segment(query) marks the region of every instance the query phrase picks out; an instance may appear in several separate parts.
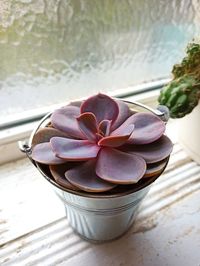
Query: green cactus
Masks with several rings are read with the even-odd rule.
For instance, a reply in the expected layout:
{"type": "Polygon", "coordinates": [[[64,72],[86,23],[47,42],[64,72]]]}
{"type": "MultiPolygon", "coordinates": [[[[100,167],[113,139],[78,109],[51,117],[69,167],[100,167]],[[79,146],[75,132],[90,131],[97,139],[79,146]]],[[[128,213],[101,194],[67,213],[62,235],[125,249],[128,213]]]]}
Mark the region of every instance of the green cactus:
{"type": "Polygon", "coordinates": [[[165,105],[169,108],[171,118],[180,118],[191,112],[198,103],[200,98],[200,44],[196,43],[190,43],[187,48],[187,54],[180,64],[175,64],[172,71],[173,77],[172,81],[161,90],[158,100],[160,104],[165,105]]]}

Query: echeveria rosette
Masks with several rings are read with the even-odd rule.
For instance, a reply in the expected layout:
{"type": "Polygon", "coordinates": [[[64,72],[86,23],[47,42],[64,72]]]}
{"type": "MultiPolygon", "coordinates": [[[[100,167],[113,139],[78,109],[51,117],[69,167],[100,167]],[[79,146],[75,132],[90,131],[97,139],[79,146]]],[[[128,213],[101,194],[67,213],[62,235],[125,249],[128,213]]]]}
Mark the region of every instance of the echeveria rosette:
{"type": "MultiPolygon", "coordinates": [[[[91,192],[102,192],[110,190],[119,184],[123,185],[134,184],[144,177],[147,172],[147,164],[151,164],[159,162],[168,157],[172,150],[172,142],[163,134],[165,130],[165,126],[164,122],[154,115],[149,113],[136,113],[132,114],[127,104],[122,101],[114,99],[104,94],[99,94],[89,98],[81,103],[81,105],[69,105],[54,111],[51,117],[51,122],[52,128],[47,127],[38,131],[33,140],[32,158],[36,161],[50,166],[50,170],[56,181],[67,184],[70,189],[76,189],[91,192]]],[[[149,170],[150,175],[153,170],[149,170]]]]}

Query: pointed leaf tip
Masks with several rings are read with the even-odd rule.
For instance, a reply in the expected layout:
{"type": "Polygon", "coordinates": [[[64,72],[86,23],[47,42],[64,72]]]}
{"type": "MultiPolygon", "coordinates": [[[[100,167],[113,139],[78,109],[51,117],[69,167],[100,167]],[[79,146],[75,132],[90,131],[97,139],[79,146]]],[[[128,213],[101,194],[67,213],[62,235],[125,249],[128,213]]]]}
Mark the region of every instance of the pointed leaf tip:
{"type": "Polygon", "coordinates": [[[88,112],[81,114],[77,119],[78,125],[83,134],[85,135],[88,140],[94,141],[96,140],[97,126],[97,122],[96,118],[94,114],[90,112],[88,112]]]}
{"type": "Polygon", "coordinates": [[[116,133],[111,133],[111,135],[103,138],[98,142],[98,145],[102,146],[111,147],[118,147],[124,145],[127,141],[133,132],[134,130],[134,125],[129,125],[126,127],[124,127],[123,131],[121,131],[119,135],[115,134],[116,133]]]}

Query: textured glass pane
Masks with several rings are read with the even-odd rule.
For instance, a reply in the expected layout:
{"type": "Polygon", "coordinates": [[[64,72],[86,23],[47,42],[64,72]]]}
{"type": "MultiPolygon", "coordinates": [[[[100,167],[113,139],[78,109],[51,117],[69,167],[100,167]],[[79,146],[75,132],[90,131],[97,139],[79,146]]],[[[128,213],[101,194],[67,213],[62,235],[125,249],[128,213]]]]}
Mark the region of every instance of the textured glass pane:
{"type": "Polygon", "coordinates": [[[198,1],[174,0],[81,0],[0,0],[0,118],[7,114],[18,112],[87,95],[99,91],[105,91],[118,89],[150,80],[167,77],[173,64],[182,57],[186,43],[199,34],[199,10],[200,6],[198,1]]]}

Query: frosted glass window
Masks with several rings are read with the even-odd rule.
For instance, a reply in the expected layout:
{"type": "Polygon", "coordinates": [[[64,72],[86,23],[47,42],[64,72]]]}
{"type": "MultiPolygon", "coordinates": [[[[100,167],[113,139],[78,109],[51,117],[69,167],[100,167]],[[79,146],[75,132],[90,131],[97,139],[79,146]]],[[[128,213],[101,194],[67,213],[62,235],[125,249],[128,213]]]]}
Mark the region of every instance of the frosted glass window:
{"type": "Polygon", "coordinates": [[[184,49],[188,41],[199,34],[200,6],[198,1],[173,0],[72,0],[0,0],[0,118],[21,111],[49,105],[84,96],[100,91],[104,92],[117,89],[152,80],[168,77],[172,66],[176,62],[183,56],[184,49]]]}

